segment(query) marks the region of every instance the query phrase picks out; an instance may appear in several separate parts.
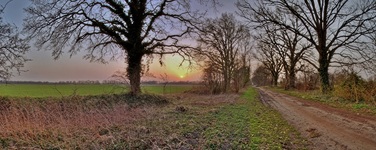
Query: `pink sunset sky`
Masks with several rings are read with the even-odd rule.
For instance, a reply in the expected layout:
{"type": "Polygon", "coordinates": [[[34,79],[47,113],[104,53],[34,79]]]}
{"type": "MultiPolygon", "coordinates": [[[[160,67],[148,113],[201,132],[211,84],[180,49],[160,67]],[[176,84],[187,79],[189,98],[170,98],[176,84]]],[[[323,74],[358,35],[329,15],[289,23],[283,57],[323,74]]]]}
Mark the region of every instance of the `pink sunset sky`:
{"type": "MultiPolygon", "coordinates": [[[[27,53],[26,57],[33,60],[26,63],[23,69],[28,71],[20,73],[19,76],[16,72],[11,80],[30,81],[51,81],[96,80],[100,81],[109,79],[112,74],[118,70],[125,71],[126,65],[123,60],[110,61],[108,64],[94,63],[90,63],[89,61],[82,58],[85,54],[85,51],[73,56],[70,58],[68,54],[64,55],[58,60],[54,60],[52,56],[52,52],[48,50],[39,50],[31,45],[31,50],[27,53]]],[[[198,67],[193,67],[193,69],[188,69],[188,63],[184,63],[180,68],[179,65],[182,59],[179,55],[166,55],[164,58],[164,66],[160,65],[157,58],[149,67],[151,74],[158,77],[166,73],[170,81],[196,81],[201,79],[201,73],[198,67]]],[[[17,25],[20,30],[22,29],[22,23],[23,19],[26,15],[23,9],[30,5],[29,0],[12,0],[7,6],[4,13],[2,15],[3,21],[17,25]]],[[[220,13],[212,11],[208,13],[210,17],[218,17],[222,12],[235,13],[236,10],[235,1],[222,0],[219,2],[223,5],[218,7],[220,13]]],[[[0,5],[4,5],[6,1],[1,1],[0,5]]],[[[147,80],[151,80],[151,78],[143,78],[147,80]]],[[[196,7],[202,7],[201,5],[196,7]]]]}

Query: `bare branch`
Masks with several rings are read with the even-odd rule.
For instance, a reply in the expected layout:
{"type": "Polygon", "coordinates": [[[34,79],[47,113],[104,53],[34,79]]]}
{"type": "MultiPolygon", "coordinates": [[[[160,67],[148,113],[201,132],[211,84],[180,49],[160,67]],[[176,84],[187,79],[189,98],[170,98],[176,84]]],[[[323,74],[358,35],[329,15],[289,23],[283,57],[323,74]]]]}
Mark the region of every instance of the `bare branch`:
{"type": "MultiPolygon", "coordinates": [[[[197,26],[196,24],[205,13],[191,10],[190,6],[191,0],[128,0],[124,1],[112,0],[107,0],[103,1],[97,0],[72,0],[68,1],[54,0],[49,1],[41,0],[32,0],[32,5],[26,9],[28,15],[25,21],[25,30],[29,35],[29,39],[37,39],[36,45],[43,49],[53,49],[52,54],[56,60],[62,55],[64,50],[68,50],[71,56],[75,54],[82,49],[87,50],[88,54],[83,57],[90,60],[104,63],[108,60],[113,60],[117,58],[125,58],[128,65],[127,71],[131,86],[131,91],[136,94],[140,93],[140,75],[143,69],[141,64],[143,57],[155,54],[166,54],[177,53],[184,56],[193,47],[183,42],[187,39],[197,26]]],[[[211,2],[208,0],[196,0],[200,2],[211,2]]],[[[214,2],[217,0],[210,0],[214,2]]]]}
{"type": "MultiPolygon", "coordinates": [[[[12,25],[8,23],[4,23],[2,17],[0,17],[0,70],[0,78],[6,80],[7,80],[12,76],[14,75],[12,73],[15,69],[19,74],[26,70],[21,70],[24,65],[25,62],[30,61],[30,60],[25,57],[25,53],[29,50],[29,47],[26,40],[21,38],[18,32],[17,27],[12,25]]],[[[0,5],[0,15],[2,14],[5,8],[11,1],[12,0],[10,0],[3,6],[0,5]]]]}

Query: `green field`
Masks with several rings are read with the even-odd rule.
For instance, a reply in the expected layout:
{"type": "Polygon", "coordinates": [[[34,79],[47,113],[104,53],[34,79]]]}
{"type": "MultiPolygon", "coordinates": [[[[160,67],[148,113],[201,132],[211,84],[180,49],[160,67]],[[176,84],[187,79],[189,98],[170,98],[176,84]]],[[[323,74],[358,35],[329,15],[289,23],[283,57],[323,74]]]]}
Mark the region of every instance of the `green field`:
{"type": "MultiPolygon", "coordinates": [[[[0,87],[0,96],[23,97],[57,97],[73,95],[75,94],[80,95],[91,95],[110,94],[119,93],[128,91],[128,87],[118,85],[98,84],[49,84],[2,84],[0,87]]],[[[163,91],[163,86],[159,85],[148,85],[146,86],[142,86],[142,90],[144,93],[161,94],[167,94],[183,92],[183,91],[191,89],[194,86],[190,85],[167,85],[163,91]]]]}

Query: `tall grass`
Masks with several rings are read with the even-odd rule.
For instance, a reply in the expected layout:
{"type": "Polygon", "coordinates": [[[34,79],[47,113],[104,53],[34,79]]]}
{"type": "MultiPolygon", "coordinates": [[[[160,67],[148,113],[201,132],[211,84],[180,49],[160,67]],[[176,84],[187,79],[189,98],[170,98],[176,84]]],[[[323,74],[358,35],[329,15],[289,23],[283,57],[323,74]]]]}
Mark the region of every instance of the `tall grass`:
{"type": "Polygon", "coordinates": [[[102,140],[116,140],[111,137],[111,128],[120,124],[130,124],[137,119],[145,117],[153,111],[153,109],[145,109],[142,107],[132,107],[141,103],[148,103],[163,104],[167,102],[163,98],[156,96],[148,96],[142,95],[135,99],[140,102],[131,101],[133,99],[126,95],[113,95],[109,96],[96,96],[86,97],[76,96],[63,99],[44,99],[44,100],[32,98],[26,99],[16,99],[1,97],[0,103],[2,104],[0,108],[0,148],[7,149],[13,147],[31,149],[35,148],[40,149],[65,148],[98,149],[107,143],[98,143],[96,144],[86,141],[91,140],[102,141],[97,138],[110,138],[102,140]],[[90,143],[90,148],[86,144],[90,143]]]}

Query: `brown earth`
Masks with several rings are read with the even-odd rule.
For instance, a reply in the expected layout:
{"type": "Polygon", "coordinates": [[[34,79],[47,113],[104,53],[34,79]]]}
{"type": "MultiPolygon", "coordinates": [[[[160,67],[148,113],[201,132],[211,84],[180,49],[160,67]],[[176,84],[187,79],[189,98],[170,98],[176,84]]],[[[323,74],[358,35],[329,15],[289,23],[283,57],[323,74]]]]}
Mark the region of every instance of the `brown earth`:
{"type": "Polygon", "coordinates": [[[284,118],[298,130],[305,137],[309,140],[311,144],[309,148],[312,149],[357,149],[361,150],[376,149],[376,117],[372,116],[366,116],[328,106],[317,102],[305,100],[294,97],[284,94],[273,92],[263,88],[259,88],[260,98],[264,104],[274,108],[280,112],[284,118]]]}

